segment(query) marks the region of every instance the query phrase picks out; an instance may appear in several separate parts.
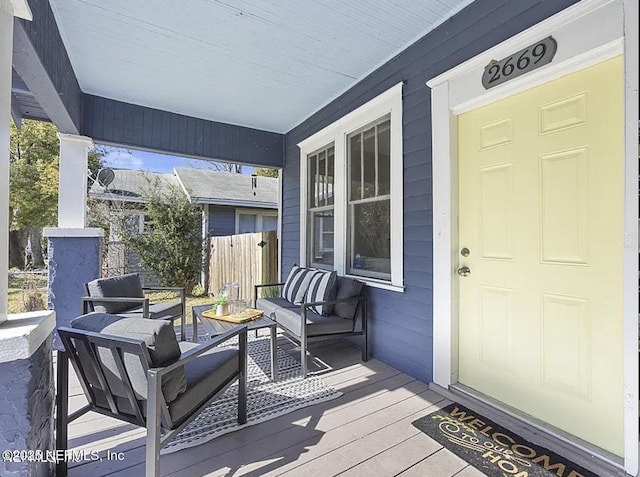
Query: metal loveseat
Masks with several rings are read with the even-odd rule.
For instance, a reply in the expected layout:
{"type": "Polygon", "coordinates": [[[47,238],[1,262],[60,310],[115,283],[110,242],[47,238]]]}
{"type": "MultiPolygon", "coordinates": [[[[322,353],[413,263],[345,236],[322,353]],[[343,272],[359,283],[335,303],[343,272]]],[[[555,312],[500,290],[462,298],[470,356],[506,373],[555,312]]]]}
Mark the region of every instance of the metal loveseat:
{"type": "Polygon", "coordinates": [[[362,336],[362,360],[366,362],[368,358],[367,327],[367,301],[364,283],[347,277],[338,277],[335,271],[325,271],[294,266],[285,282],[255,285],[254,290],[254,307],[264,311],[265,315],[270,316],[286,336],[300,344],[301,354],[301,371],[304,378],[307,374],[307,344],[312,341],[353,336],[362,336]],[[281,291],[278,297],[260,297],[260,291],[267,287],[278,287],[281,291]]]}

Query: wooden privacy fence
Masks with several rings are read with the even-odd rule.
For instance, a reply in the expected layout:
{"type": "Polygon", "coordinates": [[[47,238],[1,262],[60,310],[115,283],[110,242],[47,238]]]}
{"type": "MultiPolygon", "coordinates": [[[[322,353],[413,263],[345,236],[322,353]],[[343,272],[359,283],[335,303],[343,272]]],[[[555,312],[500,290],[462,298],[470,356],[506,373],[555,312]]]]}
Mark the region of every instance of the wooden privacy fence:
{"type": "Polygon", "coordinates": [[[240,284],[240,299],[247,300],[253,300],[253,287],[257,284],[277,282],[278,255],[277,236],[276,231],[214,237],[210,238],[209,247],[208,293],[217,295],[224,283],[236,282],[240,284]]]}

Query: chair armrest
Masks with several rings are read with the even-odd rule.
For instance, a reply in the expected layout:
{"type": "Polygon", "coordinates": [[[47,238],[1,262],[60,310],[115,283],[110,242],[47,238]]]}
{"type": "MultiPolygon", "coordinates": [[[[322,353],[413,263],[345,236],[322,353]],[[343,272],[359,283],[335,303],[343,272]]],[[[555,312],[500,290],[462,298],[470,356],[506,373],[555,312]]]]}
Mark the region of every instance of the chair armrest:
{"type": "Polygon", "coordinates": [[[149,315],[149,299],[140,297],[98,297],[84,296],[81,297],[82,307],[82,313],[84,314],[88,312],[86,306],[89,303],[130,303],[133,305],[138,304],[143,307],[143,317],[148,319],[149,315]]]}
{"type": "Polygon", "coordinates": [[[281,286],[285,284],[285,282],[282,282],[278,283],[274,283],[262,284],[254,285],[254,293],[253,306],[255,309],[257,301],[258,297],[258,289],[260,288],[276,286],[281,286]]]}
{"type": "Polygon", "coordinates": [[[143,292],[144,290],[153,291],[174,291],[184,293],[185,289],[182,287],[143,287],[143,292]]]}
{"type": "Polygon", "coordinates": [[[209,341],[187,351],[183,353],[177,361],[170,365],[159,368],[150,368],[147,373],[152,372],[160,377],[179,367],[184,365],[206,352],[226,341],[234,337],[239,335],[239,339],[246,343],[247,329],[248,329],[247,325],[240,325],[224,333],[209,341]]]}
{"type": "Polygon", "coordinates": [[[280,282],[278,283],[259,284],[253,286],[256,288],[268,287],[273,286],[281,286],[285,284],[285,282],[280,282]]]}

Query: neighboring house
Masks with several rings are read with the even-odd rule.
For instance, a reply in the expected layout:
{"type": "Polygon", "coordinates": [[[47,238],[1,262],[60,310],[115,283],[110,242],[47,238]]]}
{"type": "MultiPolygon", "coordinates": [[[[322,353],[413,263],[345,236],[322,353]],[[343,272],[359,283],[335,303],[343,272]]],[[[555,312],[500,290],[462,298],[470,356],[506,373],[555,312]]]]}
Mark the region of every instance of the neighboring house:
{"type": "MultiPolygon", "coordinates": [[[[24,108],[39,99],[61,130],[85,137],[62,138],[73,145],[89,137],[99,143],[281,169],[280,250],[282,279],[295,264],[328,268],[367,282],[371,355],[453,397],[466,396],[552,439],[557,448],[570,447],[635,476],[639,469],[638,252],[638,0],[498,0],[299,2],[242,2],[232,8],[218,2],[198,2],[186,9],[178,2],[131,2],[130,16],[169,34],[122,21],[121,14],[104,15],[96,3],[49,0],[35,15],[35,22],[16,21],[15,71],[34,85],[24,108]]],[[[61,149],[61,190],[84,200],[82,185],[63,165],[81,164],[70,146],[61,149]]],[[[237,218],[235,212],[219,223],[211,216],[207,230],[242,230],[246,221],[258,226],[258,218],[237,218]]],[[[190,198],[216,212],[226,203],[197,199],[210,196],[191,185],[190,198]]],[[[56,263],[59,283],[81,275],[77,268],[64,272],[65,259],[56,263]]],[[[82,209],[61,201],[61,219],[82,217],[82,209]]],[[[55,243],[81,243],[73,234],[55,230],[55,243]]],[[[58,294],[55,316],[72,315],[58,294]]]]}
{"type": "MultiPolygon", "coordinates": [[[[145,219],[143,191],[157,182],[160,187],[176,186],[186,194],[190,202],[201,209],[203,238],[266,231],[276,231],[278,224],[278,179],[266,177],[190,168],[175,168],[173,174],[159,173],[122,169],[111,169],[114,173],[113,180],[105,186],[95,182],[89,192],[91,198],[107,201],[113,213],[127,216],[127,224],[140,233],[144,233],[145,219]]],[[[111,275],[128,271],[141,271],[138,265],[139,257],[135,252],[125,253],[120,243],[116,228],[112,223],[109,238],[108,267],[111,275]]]]}
{"type": "Polygon", "coordinates": [[[200,206],[203,211],[204,226],[208,236],[218,236],[277,230],[278,220],[278,179],[266,177],[190,168],[175,168],[174,175],[192,203],[200,206]]]}

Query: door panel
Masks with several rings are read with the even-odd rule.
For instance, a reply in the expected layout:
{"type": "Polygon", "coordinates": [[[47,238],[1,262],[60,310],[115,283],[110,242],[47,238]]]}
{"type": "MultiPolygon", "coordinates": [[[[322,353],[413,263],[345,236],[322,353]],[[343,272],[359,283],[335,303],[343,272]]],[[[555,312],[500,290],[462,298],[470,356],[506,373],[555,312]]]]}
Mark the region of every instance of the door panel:
{"type": "Polygon", "coordinates": [[[622,261],[623,243],[623,106],[622,57],[618,57],[459,116],[459,245],[470,249],[469,257],[459,256],[459,265],[471,268],[471,275],[459,278],[459,382],[505,404],[618,455],[623,453],[622,261]]]}

